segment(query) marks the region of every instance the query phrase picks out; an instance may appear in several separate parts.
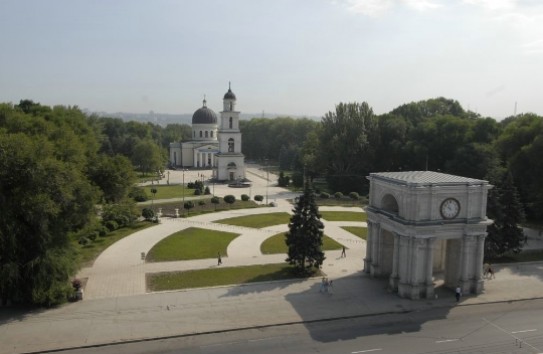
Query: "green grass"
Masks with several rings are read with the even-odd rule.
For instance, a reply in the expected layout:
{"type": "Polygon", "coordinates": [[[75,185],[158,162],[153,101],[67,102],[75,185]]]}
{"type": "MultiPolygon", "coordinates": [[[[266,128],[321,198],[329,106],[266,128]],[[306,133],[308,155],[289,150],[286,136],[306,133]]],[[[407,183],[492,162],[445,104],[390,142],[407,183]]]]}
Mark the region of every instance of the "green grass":
{"type": "Polygon", "coordinates": [[[242,226],[256,228],[263,228],[265,227],[283,224],[288,224],[290,220],[290,214],[283,212],[276,212],[278,213],[273,213],[254,215],[245,216],[223,219],[214,222],[225,224],[238,226],[242,226]]]}
{"type": "Polygon", "coordinates": [[[358,221],[362,222],[367,220],[367,216],[366,213],[362,212],[339,211],[321,211],[322,218],[328,221],[358,221]]]}
{"type": "Polygon", "coordinates": [[[492,263],[507,263],[526,262],[539,261],[543,261],[543,250],[528,250],[522,252],[518,254],[514,254],[506,255],[502,257],[494,259],[486,259],[485,262],[492,263]]]}
{"type": "Polygon", "coordinates": [[[367,240],[367,233],[368,231],[366,227],[359,227],[345,226],[341,228],[359,237],[364,240],[367,240]]]}
{"type": "Polygon", "coordinates": [[[194,196],[194,189],[184,188],[181,184],[177,184],[173,185],[174,184],[166,185],[162,184],[160,185],[154,184],[156,185],[149,185],[142,187],[137,187],[144,190],[150,201],[153,199],[153,194],[151,191],[152,188],[156,188],[157,192],[154,196],[154,200],[161,199],[182,198],[184,193],[185,197],[190,197],[194,196]]]}
{"type": "Polygon", "coordinates": [[[189,228],[173,234],[162,240],[151,249],[148,254],[146,260],[150,262],[160,262],[212,258],[217,257],[217,252],[220,252],[222,256],[226,256],[226,250],[229,243],[239,235],[233,233],[218,231],[196,228],[189,228]]]}
{"type": "MultiPolygon", "coordinates": [[[[190,217],[207,213],[212,213],[216,211],[255,208],[260,207],[255,201],[245,201],[237,200],[234,204],[230,205],[224,202],[222,198],[220,198],[220,204],[216,205],[211,203],[211,197],[207,196],[201,196],[201,198],[196,200],[192,199],[195,207],[189,210],[188,217],[190,217]],[[204,205],[199,205],[200,200],[204,202],[204,205]]],[[[187,210],[183,208],[182,201],[176,201],[174,202],[156,202],[152,205],[148,202],[142,203],[138,203],[138,208],[140,209],[140,213],[145,208],[152,208],[156,211],[162,207],[163,217],[173,217],[175,214],[175,209],[177,208],[181,217],[187,217],[187,210]]]]}
{"type": "Polygon", "coordinates": [[[148,222],[139,222],[131,226],[116,230],[108,234],[104,237],[98,237],[96,240],[89,244],[84,246],[80,245],[75,241],[73,242],[79,254],[79,258],[82,267],[92,266],[95,259],[107,248],[117,241],[136,232],[152,226],[158,225],[148,222]]]}
{"type": "MultiPolygon", "coordinates": [[[[264,254],[272,254],[287,253],[288,249],[285,243],[285,232],[274,235],[267,239],[262,243],[261,248],[261,252],[264,254]]],[[[324,234],[323,241],[323,251],[332,250],[337,250],[342,249],[343,245],[342,245],[331,238],[325,235],[324,234]]]]}
{"type": "MultiPolygon", "coordinates": [[[[306,279],[306,277],[297,276],[292,267],[285,263],[278,264],[258,265],[238,267],[229,267],[208,269],[180,272],[158,273],[146,275],[147,288],[151,291],[159,291],[217,286],[239,284],[300,278],[306,279]]],[[[321,272],[317,270],[309,276],[319,276],[321,272]]]]}

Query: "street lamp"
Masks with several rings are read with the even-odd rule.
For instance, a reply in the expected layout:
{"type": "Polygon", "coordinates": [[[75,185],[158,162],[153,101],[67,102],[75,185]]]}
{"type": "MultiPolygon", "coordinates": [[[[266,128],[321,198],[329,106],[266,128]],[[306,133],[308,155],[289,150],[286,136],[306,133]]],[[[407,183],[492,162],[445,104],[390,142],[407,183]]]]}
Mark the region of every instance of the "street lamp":
{"type": "Polygon", "coordinates": [[[265,159],[266,178],[266,205],[268,205],[268,196],[269,178],[268,160],[269,159],[265,159]]]}
{"type": "Polygon", "coordinates": [[[183,192],[182,196],[183,202],[183,206],[184,208],[185,196],[185,185],[184,181],[185,173],[184,174],[185,170],[183,166],[182,167],[182,186],[183,192]]]}

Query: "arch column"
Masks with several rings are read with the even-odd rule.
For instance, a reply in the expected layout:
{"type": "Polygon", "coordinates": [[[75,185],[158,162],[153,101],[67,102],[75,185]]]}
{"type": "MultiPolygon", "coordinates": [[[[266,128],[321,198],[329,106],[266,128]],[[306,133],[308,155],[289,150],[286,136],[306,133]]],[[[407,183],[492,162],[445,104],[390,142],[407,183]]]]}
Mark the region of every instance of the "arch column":
{"type": "Polygon", "coordinates": [[[399,275],[400,253],[400,235],[394,231],[393,235],[394,239],[393,261],[392,268],[392,272],[389,279],[389,284],[390,288],[393,292],[397,292],[398,290],[399,279],[400,279],[399,275]]]}
{"type": "Polygon", "coordinates": [[[367,222],[368,230],[367,238],[366,243],[366,256],[364,259],[364,272],[370,274],[371,272],[372,255],[373,241],[373,233],[374,223],[368,220],[367,222]]]}

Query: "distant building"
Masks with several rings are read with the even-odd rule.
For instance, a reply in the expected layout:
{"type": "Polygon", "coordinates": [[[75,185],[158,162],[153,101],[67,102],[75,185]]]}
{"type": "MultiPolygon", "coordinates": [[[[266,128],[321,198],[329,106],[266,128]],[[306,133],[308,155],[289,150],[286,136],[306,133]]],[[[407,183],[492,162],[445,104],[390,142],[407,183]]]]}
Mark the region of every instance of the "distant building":
{"type": "Polygon", "coordinates": [[[220,114],[220,125],[217,124],[217,116],[214,111],[207,107],[205,97],[202,107],[195,111],[192,117],[192,141],[170,143],[170,166],[185,168],[192,168],[213,169],[213,177],[218,180],[231,181],[245,179],[245,173],[244,156],[241,151],[241,133],[239,129],[239,120],[240,112],[235,110],[236,98],[229,85],[228,91],[223,97],[223,110],[220,114]]]}

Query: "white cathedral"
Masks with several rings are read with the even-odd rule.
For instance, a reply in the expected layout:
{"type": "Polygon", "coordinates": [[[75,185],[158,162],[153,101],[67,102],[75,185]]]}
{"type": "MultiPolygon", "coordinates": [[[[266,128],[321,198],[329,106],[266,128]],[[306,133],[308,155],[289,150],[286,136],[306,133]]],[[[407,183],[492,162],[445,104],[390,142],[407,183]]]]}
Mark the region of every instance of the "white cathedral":
{"type": "Polygon", "coordinates": [[[239,129],[239,118],[240,112],[235,110],[236,98],[229,85],[229,89],[223,98],[223,109],[220,113],[220,123],[218,127],[216,113],[207,107],[205,97],[202,107],[195,111],[192,117],[192,141],[170,143],[170,165],[175,167],[186,168],[213,169],[213,178],[219,181],[235,181],[245,179],[245,173],[244,156],[241,151],[241,133],[239,129]]]}

